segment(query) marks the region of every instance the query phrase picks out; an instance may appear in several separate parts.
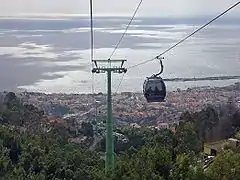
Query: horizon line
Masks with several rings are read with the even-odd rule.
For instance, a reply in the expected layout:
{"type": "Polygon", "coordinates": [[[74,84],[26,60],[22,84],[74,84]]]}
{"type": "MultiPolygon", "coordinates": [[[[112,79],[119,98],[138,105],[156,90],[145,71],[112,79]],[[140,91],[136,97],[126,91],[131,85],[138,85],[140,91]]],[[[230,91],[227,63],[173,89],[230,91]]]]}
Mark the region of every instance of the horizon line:
{"type": "MultiPolygon", "coordinates": [[[[4,17],[5,18],[36,18],[40,17],[44,18],[62,18],[81,17],[88,17],[91,15],[87,14],[79,14],[61,13],[19,13],[17,14],[0,14],[0,18],[4,17]]],[[[169,18],[206,18],[211,16],[213,16],[208,14],[204,15],[195,15],[191,16],[183,15],[164,15],[166,16],[160,15],[162,16],[151,14],[139,14],[141,15],[136,15],[136,19],[138,17],[146,17],[169,18]]],[[[119,14],[115,13],[111,14],[97,13],[99,14],[95,14],[94,17],[130,17],[133,15],[131,14],[119,14]]],[[[230,19],[240,18],[239,16],[229,16],[224,18],[232,18],[230,19]]]]}

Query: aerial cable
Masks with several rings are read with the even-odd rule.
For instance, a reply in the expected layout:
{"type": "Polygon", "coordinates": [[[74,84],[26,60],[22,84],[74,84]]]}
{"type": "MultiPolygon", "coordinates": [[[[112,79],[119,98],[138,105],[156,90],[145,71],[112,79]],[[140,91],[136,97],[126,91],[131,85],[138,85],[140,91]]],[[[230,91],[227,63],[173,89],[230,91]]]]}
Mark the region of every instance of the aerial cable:
{"type": "Polygon", "coordinates": [[[90,36],[91,40],[90,44],[91,54],[91,62],[93,60],[94,56],[94,40],[93,25],[93,5],[92,0],[90,0],[90,19],[91,33],[91,38],[90,36]]]}
{"type": "Polygon", "coordinates": [[[127,26],[126,27],[126,28],[120,39],[116,45],[114,49],[109,58],[110,61],[112,57],[115,53],[123,39],[127,32],[129,28],[137,13],[143,1],[144,0],[140,0],[139,4],[138,4],[137,8],[136,8],[134,13],[127,26]]]}
{"type": "MultiPolygon", "coordinates": [[[[134,12],[134,13],[127,26],[126,27],[126,28],[120,39],[116,45],[112,53],[109,58],[110,61],[113,55],[114,55],[120,44],[127,32],[129,28],[137,13],[143,1],[144,0],[140,0],[140,1],[134,12]]],[[[123,74],[119,84],[118,85],[115,92],[117,93],[120,87],[122,82],[125,75],[126,74],[123,74]]]]}
{"type": "MultiPolygon", "coordinates": [[[[240,1],[239,1],[233,5],[222,13],[214,18],[210,21],[196,30],[194,32],[187,36],[183,39],[179,41],[179,42],[167,49],[162,53],[155,57],[149,60],[145,61],[142,62],[129,67],[127,68],[130,69],[134,68],[136,67],[147,63],[155,60],[158,59],[165,54],[177,46],[182,43],[189,38],[206,27],[207,26],[219,18],[224,15],[231,10],[240,4],[240,1]]],[[[125,75],[125,73],[122,77],[122,78],[118,86],[116,91],[118,91],[121,85],[122,85],[123,79],[125,75]]]]}
{"type": "Polygon", "coordinates": [[[184,38],[174,45],[167,49],[163,52],[154,58],[150,59],[151,60],[144,61],[135,65],[128,67],[128,69],[134,68],[141,65],[145,64],[156,59],[157,59],[165,54],[182,43],[189,38],[195,34],[200,31],[213,22],[218,19],[222,16],[224,15],[231,10],[240,4],[240,1],[239,1],[233,5],[226,10],[222,13],[217,16],[210,21],[208,22],[207,23],[196,30],[189,35],[184,38]]]}
{"type": "MultiPolygon", "coordinates": [[[[94,53],[94,32],[93,27],[94,29],[93,20],[93,0],[90,0],[90,48],[91,50],[90,55],[91,53],[90,57],[91,55],[90,59],[91,57],[92,66],[93,68],[94,53]]],[[[97,66],[96,62],[95,65],[97,66]]]]}
{"type": "MultiPolygon", "coordinates": [[[[90,37],[90,58],[92,66],[93,69],[94,66],[94,62],[93,64],[94,56],[94,38],[93,23],[93,0],[90,0],[90,30],[91,28],[90,37]]],[[[97,104],[95,96],[95,82],[94,73],[92,73],[92,88],[91,86],[93,99],[93,104],[95,107],[95,117],[97,121],[97,104]]],[[[97,66],[96,63],[95,65],[97,66]]]]}
{"type": "MultiPolygon", "coordinates": [[[[92,65],[92,69],[94,65],[93,66],[94,51],[94,40],[93,25],[93,2],[94,1],[90,0],[90,7],[89,5],[90,9],[90,30],[91,28],[90,37],[90,58],[92,65]]],[[[94,76],[92,72],[92,92],[94,95],[94,76]]]]}
{"type": "Polygon", "coordinates": [[[125,74],[123,74],[117,87],[115,92],[118,93],[119,90],[124,78],[125,74]]]}

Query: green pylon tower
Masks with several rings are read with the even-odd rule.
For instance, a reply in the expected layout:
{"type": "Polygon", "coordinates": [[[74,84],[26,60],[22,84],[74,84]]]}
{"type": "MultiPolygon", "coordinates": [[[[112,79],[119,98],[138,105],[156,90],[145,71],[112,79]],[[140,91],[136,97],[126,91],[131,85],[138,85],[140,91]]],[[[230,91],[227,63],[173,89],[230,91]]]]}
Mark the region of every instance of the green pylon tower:
{"type": "Polygon", "coordinates": [[[107,108],[108,114],[107,112],[106,131],[107,129],[106,138],[106,155],[105,166],[106,170],[113,169],[114,169],[115,165],[115,161],[114,144],[113,128],[112,109],[112,100],[111,83],[112,77],[111,79],[112,73],[126,73],[127,71],[127,69],[123,67],[124,63],[127,60],[93,60],[94,63],[96,67],[92,69],[92,73],[107,73],[107,98],[107,108]],[[98,67],[98,63],[107,63],[108,67],[109,68],[102,67],[98,67]],[[118,67],[117,66],[111,67],[111,63],[112,64],[117,62],[122,64],[118,67]]]}

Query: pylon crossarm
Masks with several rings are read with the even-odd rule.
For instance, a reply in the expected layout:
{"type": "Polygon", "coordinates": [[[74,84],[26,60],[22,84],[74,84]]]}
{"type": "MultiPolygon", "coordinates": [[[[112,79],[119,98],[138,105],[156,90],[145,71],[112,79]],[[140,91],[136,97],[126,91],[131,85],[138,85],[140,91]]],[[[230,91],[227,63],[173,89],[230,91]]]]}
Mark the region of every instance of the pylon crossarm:
{"type": "Polygon", "coordinates": [[[92,73],[104,73],[108,71],[110,71],[114,73],[126,73],[127,71],[127,69],[125,68],[103,68],[99,67],[101,68],[94,68],[92,69],[92,73]]]}

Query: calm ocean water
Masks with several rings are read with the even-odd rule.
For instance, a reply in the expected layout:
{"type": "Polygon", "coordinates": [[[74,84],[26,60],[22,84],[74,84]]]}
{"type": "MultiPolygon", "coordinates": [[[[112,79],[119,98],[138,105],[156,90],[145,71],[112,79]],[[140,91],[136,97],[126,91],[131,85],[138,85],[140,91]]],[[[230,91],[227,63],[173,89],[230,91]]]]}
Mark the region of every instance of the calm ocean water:
{"type": "MultiPolygon", "coordinates": [[[[92,81],[89,44],[90,40],[89,27],[89,19],[82,17],[81,18],[63,19],[0,19],[0,91],[21,88],[31,91],[50,92],[79,93],[91,93],[92,81]]],[[[165,68],[163,78],[180,77],[197,77],[227,75],[240,75],[240,19],[228,19],[223,19],[211,25],[173,50],[166,54],[164,62],[165,68]]],[[[172,19],[150,18],[139,18],[134,21],[122,43],[113,58],[125,58],[129,61],[126,64],[127,67],[146,60],[151,59],[187,35],[206,22],[208,18],[202,19],[172,19]]],[[[108,59],[115,45],[123,32],[129,19],[122,17],[99,17],[95,19],[95,59],[108,59]]],[[[142,84],[145,78],[155,73],[159,70],[159,64],[156,60],[145,65],[134,68],[128,71],[124,78],[120,91],[142,91],[142,84]]],[[[168,90],[173,90],[179,87],[184,88],[209,85],[214,86],[221,86],[231,84],[238,80],[229,80],[227,81],[214,81],[176,83],[167,83],[168,90]]],[[[106,75],[94,75],[94,81],[96,92],[106,92],[106,75]]],[[[115,90],[122,76],[117,74],[113,76],[113,91],[115,90]]]]}

